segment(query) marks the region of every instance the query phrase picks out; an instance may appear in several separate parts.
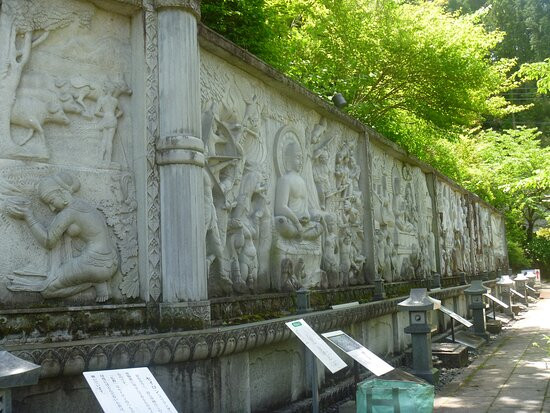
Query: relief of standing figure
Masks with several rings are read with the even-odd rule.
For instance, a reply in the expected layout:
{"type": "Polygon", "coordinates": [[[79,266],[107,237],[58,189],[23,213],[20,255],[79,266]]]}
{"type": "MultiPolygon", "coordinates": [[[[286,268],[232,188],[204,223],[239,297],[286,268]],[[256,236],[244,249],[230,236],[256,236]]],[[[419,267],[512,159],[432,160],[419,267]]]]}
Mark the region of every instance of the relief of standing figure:
{"type": "Polygon", "coordinates": [[[100,153],[102,160],[102,164],[109,166],[112,160],[112,150],[114,137],[118,123],[118,119],[124,114],[120,108],[119,103],[119,97],[123,94],[131,94],[131,91],[124,82],[114,83],[106,82],[104,86],[104,95],[97,100],[95,115],[102,118],[99,123],[99,129],[102,134],[102,139],[100,149],[100,153]]]}

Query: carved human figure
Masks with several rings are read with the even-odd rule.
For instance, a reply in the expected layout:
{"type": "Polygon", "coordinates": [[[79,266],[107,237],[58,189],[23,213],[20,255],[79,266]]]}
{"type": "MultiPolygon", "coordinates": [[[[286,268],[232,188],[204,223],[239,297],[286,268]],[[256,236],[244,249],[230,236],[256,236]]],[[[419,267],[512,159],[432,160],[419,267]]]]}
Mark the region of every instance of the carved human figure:
{"type": "Polygon", "coordinates": [[[395,221],[396,225],[401,231],[410,233],[414,231],[414,227],[413,227],[412,223],[407,221],[407,207],[406,202],[403,196],[398,192],[394,197],[394,207],[395,221]]]}
{"type": "Polygon", "coordinates": [[[390,263],[389,268],[388,268],[390,272],[392,281],[396,281],[399,280],[398,256],[394,244],[393,240],[390,234],[386,233],[385,256],[385,260],[390,263]]]}
{"type": "MultiPolygon", "coordinates": [[[[222,246],[218,225],[218,219],[212,193],[213,187],[213,182],[209,173],[205,170],[203,171],[204,193],[204,204],[205,210],[204,214],[205,220],[206,238],[207,271],[210,276],[212,271],[211,268],[215,260],[217,259],[218,268],[217,275],[221,275],[221,270],[223,257],[222,246]]],[[[227,279],[226,282],[231,284],[231,281],[227,279]]]]}
{"type": "Polygon", "coordinates": [[[294,142],[290,142],[284,149],[284,160],[285,174],[278,179],[276,189],[274,210],[276,219],[275,222],[276,228],[282,237],[292,239],[300,239],[311,240],[316,239],[322,234],[322,227],[319,215],[310,213],[308,206],[308,192],[306,183],[300,174],[302,167],[302,154],[298,144],[294,142]]]}
{"type": "Polygon", "coordinates": [[[326,225],[326,233],[323,246],[323,254],[321,268],[326,272],[329,288],[335,288],[339,286],[339,241],[336,232],[336,217],[332,214],[328,214],[324,217],[326,225]]]}
{"type": "Polygon", "coordinates": [[[365,280],[362,272],[366,258],[361,254],[356,245],[352,241],[352,253],[351,268],[350,285],[356,285],[363,284],[365,280]]]}
{"type": "Polygon", "coordinates": [[[77,178],[67,173],[63,172],[43,178],[37,186],[40,198],[56,215],[50,224],[45,226],[37,220],[26,202],[8,205],[8,211],[11,216],[26,222],[33,237],[46,249],[52,249],[61,242],[64,235],[74,238],[78,238],[85,244],[79,256],[67,258],[59,267],[51,269],[47,279],[39,283],[26,281],[20,276],[12,278],[12,284],[7,288],[20,291],[38,291],[46,298],[62,298],[72,296],[93,286],[96,291],[96,302],[103,302],[109,299],[109,288],[107,283],[115,274],[119,266],[119,258],[115,244],[111,238],[104,217],[97,209],[85,201],[73,196],[80,189],[80,183],[77,178]]]}
{"type": "Polygon", "coordinates": [[[319,202],[322,209],[326,209],[326,202],[329,195],[330,184],[329,179],[330,169],[328,164],[329,158],[328,150],[325,146],[315,151],[314,156],[314,176],[313,176],[319,198],[319,202]]]}
{"type": "MultiPolygon", "coordinates": [[[[244,281],[249,290],[255,291],[258,272],[258,265],[257,252],[253,240],[253,236],[248,225],[244,222],[237,218],[232,218],[229,224],[230,240],[231,246],[230,250],[234,253],[232,259],[232,271],[237,274],[233,278],[234,284],[234,288],[239,285],[244,281]]],[[[235,291],[238,292],[247,292],[245,291],[235,291]]]]}
{"type": "Polygon", "coordinates": [[[306,280],[307,276],[305,269],[305,264],[303,258],[299,257],[294,266],[294,274],[296,279],[299,284],[303,283],[306,280]]]}
{"type": "Polygon", "coordinates": [[[101,117],[98,127],[102,134],[102,140],[100,148],[100,153],[102,157],[103,164],[110,165],[112,158],[112,150],[114,137],[118,123],[118,119],[123,115],[123,111],[120,109],[119,98],[123,93],[130,94],[130,89],[122,83],[118,84],[116,83],[106,82],[104,88],[104,94],[97,101],[95,115],[101,117]]]}
{"type": "Polygon", "coordinates": [[[340,286],[348,286],[351,273],[352,269],[352,246],[351,231],[346,228],[340,241],[340,278],[339,282],[340,286]]]}
{"type": "Polygon", "coordinates": [[[349,179],[349,155],[346,147],[343,150],[337,153],[335,161],[335,173],[336,189],[343,195],[347,195],[346,191],[350,184],[349,179]]]}
{"type": "Polygon", "coordinates": [[[248,170],[244,175],[242,179],[236,204],[231,213],[232,220],[228,231],[231,238],[230,242],[237,241],[237,244],[233,244],[231,250],[233,255],[237,254],[237,257],[232,256],[232,260],[237,259],[240,263],[241,270],[240,275],[250,289],[255,290],[259,268],[259,249],[266,246],[261,242],[270,232],[270,230],[263,234],[260,233],[265,226],[264,222],[269,215],[266,211],[266,204],[267,206],[265,180],[261,173],[257,170],[259,166],[251,165],[247,165],[248,170]]]}
{"type": "Polygon", "coordinates": [[[290,292],[295,291],[301,287],[301,285],[294,273],[294,267],[291,260],[285,257],[281,262],[281,268],[282,280],[283,282],[282,287],[283,291],[290,292]]]}

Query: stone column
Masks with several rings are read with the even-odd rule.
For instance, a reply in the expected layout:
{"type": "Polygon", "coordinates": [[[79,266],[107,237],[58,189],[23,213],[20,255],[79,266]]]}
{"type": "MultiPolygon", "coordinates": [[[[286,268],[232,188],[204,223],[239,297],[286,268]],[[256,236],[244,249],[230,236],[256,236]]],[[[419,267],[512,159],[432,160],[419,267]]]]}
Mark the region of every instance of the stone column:
{"type": "Polygon", "coordinates": [[[438,209],[437,190],[437,176],[433,173],[426,173],[426,180],[429,194],[430,194],[432,202],[432,213],[433,217],[432,224],[432,231],[434,235],[434,242],[436,262],[436,272],[442,275],[441,262],[440,232],[440,218],[438,209]]]}
{"type": "MultiPolygon", "coordinates": [[[[157,143],[157,160],[160,178],[162,292],[161,314],[169,308],[181,307],[173,304],[184,302],[203,302],[204,309],[200,318],[206,318],[207,282],[205,240],[203,167],[205,163],[204,148],[201,136],[200,67],[197,31],[197,22],[199,18],[200,0],[156,0],[155,4],[158,14],[159,112],[159,139],[157,143]]],[[[197,311],[193,309],[192,314],[197,315],[197,311]]]]}
{"type": "MultiPolygon", "coordinates": [[[[370,142],[370,138],[367,132],[364,132],[362,136],[364,140],[366,149],[363,164],[366,167],[361,175],[363,192],[363,205],[364,209],[363,213],[364,221],[364,236],[367,243],[366,248],[363,252],[366,258],[365,271],[366,269],[366,279],[369,284],[372,284],[381,277],[376,273],[375,256],[375,247],[376,249],[374,226],[374,215],[372,198],[374,189],[372,183],[372,147],[370,142]]],[[[383,289],[383,284],[379,282],[379,293],[381,287],[383,289]]]]}

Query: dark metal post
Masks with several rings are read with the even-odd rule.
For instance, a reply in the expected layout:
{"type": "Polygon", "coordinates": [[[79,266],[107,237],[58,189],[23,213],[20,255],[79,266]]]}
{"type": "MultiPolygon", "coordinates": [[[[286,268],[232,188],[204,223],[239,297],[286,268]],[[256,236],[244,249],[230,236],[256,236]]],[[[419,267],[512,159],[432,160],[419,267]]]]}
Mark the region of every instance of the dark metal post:
{"type": "Polygon", "coordinates": [[[315,355],[306,347],[304,345],[306,353],[305,355],[306,363],[306,370],[309,374],[311,383],[310,382],[312,397],[312,413],[319,413],[319,394],[318,383],[317,364],[315,355]]]}

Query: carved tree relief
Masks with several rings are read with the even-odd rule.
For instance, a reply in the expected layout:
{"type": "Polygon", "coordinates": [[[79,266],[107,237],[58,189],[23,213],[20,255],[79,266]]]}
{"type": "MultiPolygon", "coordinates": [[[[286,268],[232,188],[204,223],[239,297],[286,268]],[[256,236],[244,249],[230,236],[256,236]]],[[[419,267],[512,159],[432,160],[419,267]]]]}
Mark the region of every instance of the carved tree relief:
{"type": "MultiPolygon", "coordinates": [[[[48,36],[50,31],[65,27],[78,19],[82,25],[89,24],[93,11],[93,6],[77,3],[66,4],[61,2],[47,2],[32,0],[5,0],[1,3],[0,18],[0,69],[0,93],[2,97],[0,101],[0,150],[5,154],[13,156],[24,156],[20,146],[12,140],[10,128],[13,108],[16,102],[17,92],[23,71],[30,58],[32,49],[40,45],[48,36]]],[[[45,105],[43,110],[48,111],[38,116],[42,118],[56,109],[45,105]]]]}

